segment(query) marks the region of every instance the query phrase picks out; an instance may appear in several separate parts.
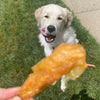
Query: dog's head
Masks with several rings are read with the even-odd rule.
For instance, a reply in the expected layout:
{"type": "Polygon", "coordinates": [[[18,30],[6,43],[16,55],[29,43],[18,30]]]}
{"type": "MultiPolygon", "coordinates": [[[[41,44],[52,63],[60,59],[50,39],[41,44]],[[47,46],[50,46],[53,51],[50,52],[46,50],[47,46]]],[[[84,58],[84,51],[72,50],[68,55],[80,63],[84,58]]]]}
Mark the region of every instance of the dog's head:
{"type": "Polygon", "coordinates": [[[58,34],[56,33],[63,32],[61,31],[69,27],[71,24],[73,17],[71,12],[67,9],[54,4],[50,4],[45,6],[44,6],[36,10],[35,15],[36,19],[38,23],[38,25],[41,31],[42,35],[46,37],[46,41],[48,42],[52,42],[56,36],[58,34]]]}

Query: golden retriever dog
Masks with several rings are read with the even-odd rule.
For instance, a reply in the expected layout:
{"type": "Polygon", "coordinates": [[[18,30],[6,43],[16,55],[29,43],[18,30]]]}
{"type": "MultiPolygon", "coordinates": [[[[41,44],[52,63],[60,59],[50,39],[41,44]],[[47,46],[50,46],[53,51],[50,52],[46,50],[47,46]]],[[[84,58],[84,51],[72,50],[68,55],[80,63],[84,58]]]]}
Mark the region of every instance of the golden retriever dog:
{"type": "MultiPolygon", "coordinates": [[[[73,43],[78,43],[78,39],[76,38],[76,34],[74,29],[71,27],[71,23],[73,19],[72,12],[71,12],[67,9],[55,4],[50,4],[43,6],[39,8],[35,11],[35,15],[40,32],[39,36],[38,36],[42,47],[43,46],[44,48],[45,56],[49,56],[58,45],[64,42],[66,43],[75,44],[73,43]]],[[[66,87],[65,82],[65,76],[66,75],[62,76],[61,83],[61,90],[64,91],[65,91],[66,87]]]]}

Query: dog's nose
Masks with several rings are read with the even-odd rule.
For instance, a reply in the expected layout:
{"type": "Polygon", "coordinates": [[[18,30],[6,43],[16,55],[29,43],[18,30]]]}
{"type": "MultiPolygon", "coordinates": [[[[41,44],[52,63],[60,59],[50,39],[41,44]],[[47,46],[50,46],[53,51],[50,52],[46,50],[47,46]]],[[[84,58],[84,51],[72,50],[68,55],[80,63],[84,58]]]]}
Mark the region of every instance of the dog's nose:
{"type": "Polygon", "coordinates": [[[47,30],[51,33],[55,31],[55,27],[53,25],[49,25],[47,28],[47,30]]]}

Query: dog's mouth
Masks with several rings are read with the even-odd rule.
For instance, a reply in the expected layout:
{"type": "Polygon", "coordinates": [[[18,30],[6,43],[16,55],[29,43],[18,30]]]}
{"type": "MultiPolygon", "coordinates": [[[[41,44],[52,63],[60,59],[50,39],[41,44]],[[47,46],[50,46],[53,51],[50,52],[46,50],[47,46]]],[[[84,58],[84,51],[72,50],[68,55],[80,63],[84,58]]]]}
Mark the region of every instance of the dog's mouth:
{"type": "Polygon", "coordinates": [[[46,34],[45,32],[45,28],[43,28],[41,29],[41,33],[45,38],[46,42],[50,43],[54,41],[56,36],[57,35],[46,34]]]}

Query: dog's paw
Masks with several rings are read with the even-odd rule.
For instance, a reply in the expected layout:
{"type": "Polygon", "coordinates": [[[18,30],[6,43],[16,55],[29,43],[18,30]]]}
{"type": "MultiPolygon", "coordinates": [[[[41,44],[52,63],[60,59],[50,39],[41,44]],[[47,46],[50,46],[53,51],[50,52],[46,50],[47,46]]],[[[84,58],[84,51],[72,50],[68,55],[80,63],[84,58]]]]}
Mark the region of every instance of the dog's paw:
{"type": "Polygon", "coordinates": [[[64,93],[66,88],[67,88],[66,85],[61,85],[61,89],[64,93]]]}
{"type": "Polygon", "coordinates": [[[56,84],[56,80],[55,82],[51,85],[55,85],[56,84]]]}
{"type": "Polygon", "coordinates": [[[66,87],[67,88],[66,84],[66,80],[65,79],[66,75],[63,75],[61,81],[61,89],[64,93],[65,91],[66,87]]]}

